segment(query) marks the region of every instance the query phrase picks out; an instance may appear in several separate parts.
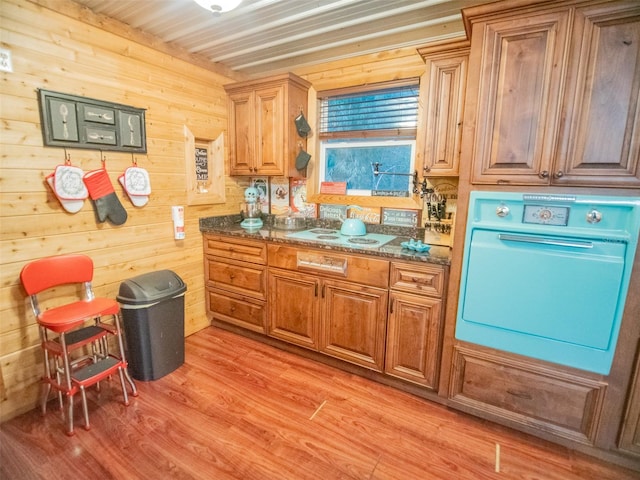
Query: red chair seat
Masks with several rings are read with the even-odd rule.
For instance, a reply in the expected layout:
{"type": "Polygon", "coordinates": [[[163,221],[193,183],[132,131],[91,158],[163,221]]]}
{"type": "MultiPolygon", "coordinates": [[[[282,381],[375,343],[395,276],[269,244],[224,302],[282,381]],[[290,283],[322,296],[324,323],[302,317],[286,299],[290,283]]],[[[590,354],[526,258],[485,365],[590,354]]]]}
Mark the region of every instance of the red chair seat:
{"type": "Polygon", "coordinates": [[[57,333],[64,332],[77,327],[89,320],[106,315],[114,315],[118,313],[119,309],[118,303],[114,300],[106,298],[97,298],[90,301],[78,301],[58,307],[52,308],[41,313],[38,317],[38,322],[43,326],[57,333]]]}

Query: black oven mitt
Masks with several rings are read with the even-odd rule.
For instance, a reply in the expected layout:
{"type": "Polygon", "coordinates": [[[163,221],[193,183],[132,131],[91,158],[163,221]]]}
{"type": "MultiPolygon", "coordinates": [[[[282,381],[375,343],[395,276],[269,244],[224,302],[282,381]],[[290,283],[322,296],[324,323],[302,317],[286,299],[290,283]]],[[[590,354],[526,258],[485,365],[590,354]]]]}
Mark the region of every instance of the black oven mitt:
{"type": "Polygon", "coordinates": [[[127,213],[117,197],[107,173],[106,169],[102,168],[88,172],[84,175],[83,179],[93,203],[97,219],[101,223],[108,219],[114,225],[123,225],[127,219],[127,213]]]}

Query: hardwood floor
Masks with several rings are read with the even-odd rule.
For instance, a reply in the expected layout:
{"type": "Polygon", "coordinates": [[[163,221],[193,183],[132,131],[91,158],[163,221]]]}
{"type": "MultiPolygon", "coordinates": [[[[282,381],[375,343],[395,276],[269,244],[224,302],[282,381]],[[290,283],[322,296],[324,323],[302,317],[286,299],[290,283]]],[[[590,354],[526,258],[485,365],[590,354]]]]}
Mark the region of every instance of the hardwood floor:
{"type": "Polygon", "coordinates": [[[36,409],[0,425],[0,479],[163,479],[324,479],[410,480],[417,479],[485,479],[606,480],[639,479],[639,474],[444,407],[397,390],[212,327],[186,338],[186,363],[176,371],[156,381],[137,383],[140,394],[125,408],[114,379],[99,392],[90,391],[91,431],[82,429],[79,413],[75,437],[65,436],[61,415],[52,404],[44,419],[36,409]],[[496,443],[500,446],[499,472],[496,472],[496,443]]]}

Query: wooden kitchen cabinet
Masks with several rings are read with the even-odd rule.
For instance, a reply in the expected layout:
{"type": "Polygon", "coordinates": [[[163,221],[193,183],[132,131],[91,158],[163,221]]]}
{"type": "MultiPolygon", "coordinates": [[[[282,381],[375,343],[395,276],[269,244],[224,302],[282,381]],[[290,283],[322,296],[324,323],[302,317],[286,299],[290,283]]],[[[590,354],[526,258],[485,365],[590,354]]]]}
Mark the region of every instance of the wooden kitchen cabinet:
{"type": "Polygon", "coordinates": [[[268,335],[377,371],[383,371],[387,311],[389,262],[384,260],[270,243],[268,247],[269,275],[269,300],[268,335]]]}
{"type": "Polygon", "coordinates": [[[457,176],[460,156],[465,91],[469,52],[469,42],[465,40],[432,45],[417,50],[424,60],[426,68],[420,82],[420,98],[421,112],[417,136],[417,164],[422,166],[423,174],[429,176],[457,176]]]}
{"type": "Polygon", "coordinates": [[[446,277],[445,267],[437,265],[426,265],[392,262],[390,270],[390,305],[387,331],[385,373],[432,389],[437,388],[441,346],[444,308],[443,299],[446,277]]]}
{"type": "Polygon", "coordinates": [[[298,136],[294,121],[301,112],[306,115],[307,107],[307,95],[310,83],[299,77],[289,73],[268,78],[225,85],[229,100],[229,141],[230,175],[235,176],[300,176],[295,167],[295,159],[301,147],[306,149],[306,139],[298,136]]]}
{"type": "Polygon", "coordinates": [[[386,289],[353,284],[335,280],[324,280],[320,288],[322,303],[321,328],[319,351],[326,354],[381,372],[384,365],[388,293],[386,289]]]}
{"type": "Polygon", "coordinates": [[[561,125],[560,140],[555,163],[549,169],[552,183],[559,185],[570,184],[601,186],[640,187],[640,4],[636,1],[622,1],[606,5],[590,5],[576,9],[562,116],[565,120],[561,125]]]}
{"type": "Polygon", "coordinates": [[[477,184],[523,185],[561,185],[631,187],[640,186],[640,102],[638,92],[640,84],[640,6],[633,0],[605,2],[520,2],[511,11],[509,2],[498,2],[462,10],[467,30],[472,35],[467,89],[463,149],[472,163],[471,182],[477,184]]]}
{"type": "Polygon", "coordinates": [[[553,155],[559,120],[560,98],[563,76],[563,67],[566,63],[565,46],[569,32],[569,9],[563,9],[547,12],[517,10],[514,14],[508,11],[505,2],[499,2],[500,9],[479,8],[466,11],[467,32],[471,31],[471,48],[467,91],[465,124],[472,128],[465,128],[465,134],[473,137],[462,141],[464,145],[471,148],[466,157],[473,160],[472,183],[519,184],[548,185],[550,178],[542,173],[550,170],[549,160],[553,155]]]}
{"type": "Polygon", "coordinates": [[[281,340],[314,350],[318,350],[319,340],[320,303],[318,293],[320,286],[320,280],[316,277],[280,269],[269,269],[269,319],[268,334],[281,340]]]}
{"type": "Polygon", "coordinates": [[[267,287],[266,274],[266,246],[264,242],[213,235],[204,235],[206,308],[212,320],[224,322],[265,334],[267,317],[266,304],[267,287]]]}
{"type": "Polygon", "coordinates": [[[454,347],[453,367],[449,391],[451,405],[474,414],[496,421],[505,421],[509,424],[518,424],[526,429],[535,429],[584,444],[593,444],[597,429],[607,384],[598,380],[527,360],[520,357],[476,346],[459,344],[454,347]]]}
{"type": "Polygon", "coordinates": [[[640,458],[640,345],[639,345],[636,360],[632,383],[630,389],[627,402],[627,411],[622,426],[618,447],[622,451],[628,454],[631,454],[640,458]]]}

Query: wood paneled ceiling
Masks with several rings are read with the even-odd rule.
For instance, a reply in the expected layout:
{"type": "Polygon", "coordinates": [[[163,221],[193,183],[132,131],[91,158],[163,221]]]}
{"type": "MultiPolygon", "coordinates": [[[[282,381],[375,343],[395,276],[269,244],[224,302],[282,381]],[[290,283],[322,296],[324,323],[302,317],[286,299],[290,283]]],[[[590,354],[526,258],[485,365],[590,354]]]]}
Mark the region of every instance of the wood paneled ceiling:
{"type": "Polygon", "coordinates": [[[430,42],[465,35],[460,13],[461,8],[488,1],[455,0],[243,0],[239,7],[233,11],[215,15],[200,7],[191,0],[73,0],[98,15],[104,15],[157,38],[166,43],[214,63],[221,64],[239,75],[253,77],[294,70],[300,67],[386,50],[423,45],[430,42]]]}

